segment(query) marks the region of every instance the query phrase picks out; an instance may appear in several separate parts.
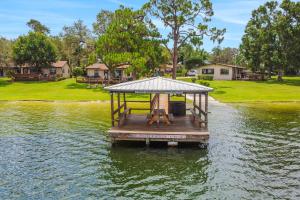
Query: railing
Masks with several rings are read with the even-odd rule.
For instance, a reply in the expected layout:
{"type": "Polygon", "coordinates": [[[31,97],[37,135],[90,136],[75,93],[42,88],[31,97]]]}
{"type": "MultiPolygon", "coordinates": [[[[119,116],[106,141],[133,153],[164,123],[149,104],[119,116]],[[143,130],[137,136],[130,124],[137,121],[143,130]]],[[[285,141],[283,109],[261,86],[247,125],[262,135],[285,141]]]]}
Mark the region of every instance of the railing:
{"type": "Polygon", "coordinates": [[[60,78],[63,76],[61,75],[45,75],[36,73],[33,73],[29,74],[14,74],[13,76],[13,80],[16,81],[54,81],[58,78],[60,78]]]}
{"type": "Polygon", "coordinates": [[[104,79],[101,77],[77,77],[76,80],[77,83],[81,83],[98,84],[117,84],[122,82],[126,82],[128,80],[116,78],[112,79],[104,79]]]}

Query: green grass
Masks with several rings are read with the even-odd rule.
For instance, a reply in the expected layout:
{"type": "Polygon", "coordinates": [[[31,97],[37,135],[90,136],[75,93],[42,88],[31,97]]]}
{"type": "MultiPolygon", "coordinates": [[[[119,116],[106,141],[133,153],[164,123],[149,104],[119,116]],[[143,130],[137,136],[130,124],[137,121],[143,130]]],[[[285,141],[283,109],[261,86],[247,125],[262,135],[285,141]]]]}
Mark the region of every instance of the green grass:
{"type": "MultiPolygon", "coordinates": [[[[63,101],[86,101],[109,100],[110,96],[108,92],[104,90],[100,87],[96,88],[88,88],[89,84],[76,83],[74,79],[69,79],[57,82],[11,82],[6,78],[0,78],[0,100],[14,101],[19,100],[33,100],[56,101],[54,100],[63,101]]],[[[284,82],[277,82],[275,77],[271,80],[262,82],[244,81],[207,81],[214,90],[210,95],[219,101],[231,103],[238,102],[300,102],[300,77],[284,77],[284,82]]],[[[128,96],[128,99],[132,99],[149,100],[149,95],[137,95],[133,94],[128,96]]],[[[179,78],[179,79],[191,82],[191,78],[179,78]]]]}
{"type": "Polygon", "coordinates": [[[3,78],[0,78],[0,100],[13,100],[11,101],[20,100],[47,100],[51,101],[56,100],[81,101],[94,100],[108,100],[110,97],[109,93],[105,91],[101,88],[97,88],[89,89],[87,84],[76,83],[74,79],[69,79],[61,81],[55,82],[11,82],[7,79],[3,78]]]}
{"type": "MultiPolygon", "coordinates": [[[[207,81],[214,90],[214,91],[209,94],[216,99],[222,102],[232,103],[239,102],[295,102],[300,102],[300,77],[284,77],[284,82],[278,82],[274,76],[272,80],[264,81],[207,81]]],[[[191,82],[191,78],[181,78],[179,79],[191,82]]],[[[201,82],[197,80],[198,83],[201,82]]]]}

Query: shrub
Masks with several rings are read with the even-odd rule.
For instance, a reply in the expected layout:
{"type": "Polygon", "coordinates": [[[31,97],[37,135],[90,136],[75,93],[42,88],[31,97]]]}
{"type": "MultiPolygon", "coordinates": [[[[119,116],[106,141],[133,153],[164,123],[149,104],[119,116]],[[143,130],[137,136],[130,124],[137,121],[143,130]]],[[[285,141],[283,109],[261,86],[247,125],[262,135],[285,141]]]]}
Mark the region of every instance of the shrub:
{"type": "Polygon", "coordinates": [[[196,78],[192,78],[191,81],[194,83],[196,83],[197,78],[196,80],[196,78]]]}
{"type": "Polygon", "coordinates": [[[14,77],[15,73],[13,70],[10,70],[6,72],[7,77],[12,78],[14,77]]]}
{"type": "Polygon", "coordinates": [[[56,81],[61,81],[67,79],[64,77],[59,77],[54,80],[56,81]]]}
{"type": "Polygon", "coordinates": [[[207,80],[212,81],[213,80],[213,76],[207,75],[198,75],[198,80],[207,80]]]}
{"type": "Polygon", "coordinates": [[[76,77],[81,76],[83,76],[84,72],[83,68],[79,67],[75,67],[72,72],[72,75],[76,77]]]}
{"type": "Polygon", "coordinates": [[[188,69],[182,69],[181,74],[181,76],[186,76],[187,70],[188,69]]]}
{"type": "Polygon", "coordinates": [[[209,87],[210,85],[210,83],[204,81],[200,81],[199,84],[205,86],[209,87]]]}

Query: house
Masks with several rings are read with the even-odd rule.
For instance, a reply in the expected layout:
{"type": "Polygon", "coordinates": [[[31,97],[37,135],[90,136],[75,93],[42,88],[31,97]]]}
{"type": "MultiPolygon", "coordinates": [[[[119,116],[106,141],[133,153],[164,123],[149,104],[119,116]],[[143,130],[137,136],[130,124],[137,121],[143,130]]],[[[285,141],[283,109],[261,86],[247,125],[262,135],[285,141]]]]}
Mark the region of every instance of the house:
{"type": "Polygon", "coordinates": [[[42,68],[42,73],[45,75],[55,75],[59,77],[68,78],[71,76],[71,71],[67,61],[58,61],[54,63],[53,62],[51,66],[46,68],[42,68]]]}
{"type": "Polygon", "coordinates": [[[111,80],[114,76],[114,79],[118,79],[120,82],[125,81],[132,76],[130,72],[129,74],[125,71],[131,66],[127,65],[122,65],[118,67],[112,72],[109,69],[105,64],[101,63],[96,63],[87,67],[86,66],[87,78],[97,78],[103,80],[111,80]],[[112,73],[114,73],[114,74],[112,77],[112,73]]]}
{"type": "Polygon", "coordinates": [[[10,63],[9,65],[5,66],[0,66],[0,77],[4,77],[9,76],[9,72],[16,73],[18,72],[18,67],[16,67],[14,63],[10,63]]]}
{"type": "MultiPolygon", "coordinates": [[[[56,62],[51,64],[51,66],[47,67],[42,67],[41,70],[40,74],[44,76],[55,76],[60,77],[69,78],[71,73],[70,70],[70,68],[67,62],[68,61],[58,61],[56,62]]],[[[30,67],[29,65],[24,65],[20,67],[20,74],[34,74],[38,73],[37,70],[38,69],[34,67],[30,67]]]]}
{"type": "Polygon", "coordinates": [[[19,67],[14,76],[14,80],[19,81],[23,81],[32,80],[37,81],[42,80],[53,81],[57,79],[58,78],[69,78],[71,75],[71,71],[67,61],[58,61],[54,63],[53,63],[49,66],[45,67],[41,67],[39,71],[36,67],[32,67],[27,64],[19,67]]]}
{"type": "Polygon", "coordinates": [[[0,65],[0,77],[6,77],[7,76],[7,72],[11,69],[14,69],[10,67],[1,67],[0,65]]]}
{"type": "Polygon", "coordinates": [[[171,64],[164,64],[160,66],[160,71],[167,74],[171,74],[173,70],[173,65],[171,64]]]}
{"type": "Polygon", "coordinates": [[[246,68],[234,65],[222,64],[210,64],[208,65],[203,66],[199,68],[198,69],[198,75],[202,75],[213,76],[213,79],[216,80],[236,80],[243,79],[245,75],[245,70],[246,68]]]}
{"type": "MultiPolygon", "coordinates": [[[[161,64],[159,70],[161,75],[168,74],[172,74],[173,70],[173,64],[161,64]]],[[[179,64],[177,64],[176,71],[182,68],[182,66],[179,62],[179,64]]]]}

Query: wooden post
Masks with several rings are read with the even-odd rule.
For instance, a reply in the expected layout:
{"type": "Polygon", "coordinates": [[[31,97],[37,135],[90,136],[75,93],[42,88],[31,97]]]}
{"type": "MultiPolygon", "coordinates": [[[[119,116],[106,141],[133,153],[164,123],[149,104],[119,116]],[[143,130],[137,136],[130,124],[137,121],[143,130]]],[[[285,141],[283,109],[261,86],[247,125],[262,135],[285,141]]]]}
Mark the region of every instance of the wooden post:
{"type": "Polygon", "coordinates": [[[170,112],[170,94],[168,94],[168,115],[170,112]]]}
{"type": "Polygon", "coordinates": [[[124,110],[128,109],[127,108],[126,95],[126,93],[123,93],[123,98],[124,106],[124,110]]]}
{"type": "MultiPolygon", "coordinates": [[[[202,100],[201,95],[202,97],[202,93],[199,93],[199,113],[200,121],[201,121],[202,118],[202,112],[201,114],[202,106],[202,101],[201,103],[202,100]]],[[[201,123],[201,122],[200,123],[200,128],[202,124],[201,123]]]]}
{"type": "Polygon", "coordinates": [[[121,113],[120,104],[120,93],[117,93],[117,98],[118,112],[118,118],[119,122],[118,120],[118,126],[120,126],[120,117],[121,113]]]}
{"type": "Polygon", "coordinates": [[[115,124],[114,123],[114,97],[113,93],[110,94],[111,98],[111,116],[112,126],[113,128],[115,124]]]}
{"type": "Polygon", "coordinates": [[[150,105],[150,114],[152,111],[152,103],[151,105],[152,99],[152,94],[150,92],[150,103],[149,101],[150,105]]]}
{"type": "Polygon", "coordinates": [[[160,94],[158,94],[158,98],[157,103],[158,104],[157,107],[158,111],[160,108],[160,94]]]}
{"type": "Polygon", "coordinates": [[[200,119],[201,117],[202,103],[202,93],[199,93],[199,105],[200,111],[199,109],[200,113],[200,119]]]}
{"type": "Polygon", "coordinates": [[[196,107],[195,109],[196,99],[196,94],[193,94],[193,109],[196,114],[196,107]]]}
{"type": "Polygon", "coordinates": [[[205,127],[208,128],[208,94],[206,91],[205,96],[205,127]]]}

